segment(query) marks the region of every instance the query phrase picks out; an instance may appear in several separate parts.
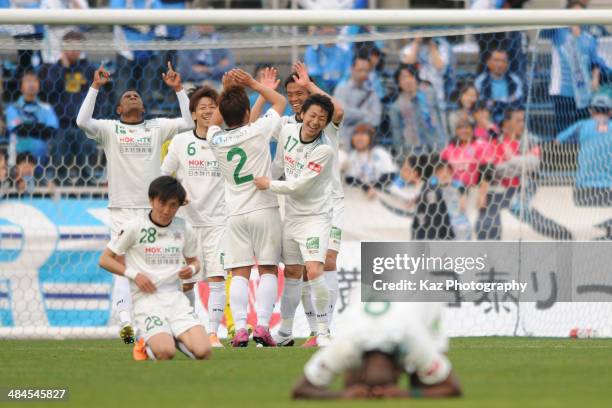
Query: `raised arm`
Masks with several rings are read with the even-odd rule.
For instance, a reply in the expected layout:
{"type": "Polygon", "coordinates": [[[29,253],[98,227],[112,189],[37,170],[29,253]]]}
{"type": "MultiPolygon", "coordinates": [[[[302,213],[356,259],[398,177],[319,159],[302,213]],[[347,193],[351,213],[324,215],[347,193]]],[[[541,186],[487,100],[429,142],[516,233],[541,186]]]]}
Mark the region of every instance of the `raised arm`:
{"type": "Polygon", "coordinates": [[[280,115],[282,115],[286,106],[286,101],[283,95],[257,81],[248,73],[240,69],[232,69],[229,73],[235,83],[239,85],[248,87],[259,93],[265,100],[271,104],[273,109],[280,115]]]}
{"type": "Polygon", "coordinates": [[[92,118],[95,107],[96,99],[100,88],[109,82],[110,78],[110,74],[105,70],[103,65],[101,65],[94,73],[93,81],[89,90],[79,110],[76,121],[78,127],[82,129],[90,139],[97,139],[102,128],[100,122],[92,118]]]}
{"type": "Polygon", "coordinates": [[[330,98],[334,107],[334,114],[332,120],[335,125],[339,125],[341,123],[344,116],[344,106],[341,102],[318,87],[310,78],[308,74],[308,69],[305,63],[298,60],[293,66],[293,70],[295,71],[294,79],[297,84],[307,89],[310,94],[319,94],[324,95],[330,98]]]}
{"type": "MultiPolygon", "coordinates": [[[[262,75],[260,81],[263,85],[274,90],[276,90],[281,81],[277,77],[277,70],[273,68],[267,67],[262,71],[262,75]]],[[[261,115],[263,111],[266,101],[260,93],[255,103],[251,109],[250,120],[251,123],[256,121],[261,115]]]]}
{"type": "Polygon", "coordinates": [[[182,121],[178,124],[178,130],[186,130],[193,129],[195,126],[189,107],[189,99],[182,85],[181,79],[181,75],[173,69],[173,67],[170,61],[167,62],[168,70],[166,73],[162,73],[162,77],[166,85],[173,89],[176,93],[180,108],[182,121]]]}

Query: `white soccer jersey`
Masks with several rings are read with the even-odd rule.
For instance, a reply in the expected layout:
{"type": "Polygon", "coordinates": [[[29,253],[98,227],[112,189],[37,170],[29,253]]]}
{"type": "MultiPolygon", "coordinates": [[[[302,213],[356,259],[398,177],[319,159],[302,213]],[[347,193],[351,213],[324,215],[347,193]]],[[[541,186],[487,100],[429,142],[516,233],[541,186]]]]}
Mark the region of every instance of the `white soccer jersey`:
{"type": "MultiPolygon", "coordinates": [[[[311,142],[304,143],[301,139],[300,132],[302,127],[301,123],[285,125],[279,135],[279,140],[277,159],[282,159],[285,177],[285,181],[272,180],[270,190],[278,194],[287,194],[288,196],[285,202],[285,213],[286,217],[315,215],[320,214],[329,214],[331,210],[332,200],[331,194],[333,175],[334,152],[325,131],[321,136],[311,142]]],[[[276,166],[281,167],[278,161],[276,166]]]]}
{"type": "Polygon", "coordinates": [[[179,210],[179,215],[187,219],[192,226],[197,227],[225,225],[227,214],[225,203],[225,192],[224,181],[219,168],[219,163],[211,151],[208,141],[197,136],[194,129],[180,134],[173,138],[168,148],[168,152],[162,164],[161,171],[162,175],[170,175],[174,173],[187,192],[188,205],[179,210]]]}
{"type": "Polygon", "coordinates": [[[135,125],[125,124],[118,120],[95,120],[92,116],[98,91],[90,88],[77,116],[77,124],[85,133],[87,137],[94,140],[103,147],[107,158],[109,193],[109,208],[149,208],[148,188],[151,181],[160,176],[161,152],[163,143],[182,130],[192,129],[194,124],[189,111],[189,101],[185,92],[181,91],[177,93],[181,109],[182,118],[170,119],[162,118],[147,120],[135,125]]]}
{"type": "Polygon", "coordinates": [[[230,215],[243,214],[266,208],[278,207],[278,201],[274,194],[267,190],[263,191],[257,189],[253,182],[254,178],[260,176],[271,177],[271,159],[269,147],[269,141],[280,125],[281,118],[274,109],[269,109],[265,115],[253,123],[234,129],[224,130],[217,126],[210,127],[207,135],[212,151],[219,163],[219,167],[226,181],[226,203],[230,215]]]}
{"type": "MultiPolygon", "coordinates": [[[[185,258],[197,257],[198,253],[197,238],[191,226],[182,218],[175,217],[171,224],[165,227],[155,224],[150,218],[150,212],[140,218],[134,219],[127,224],[117,238],[108,244],[108,248],[117,255],[125,255],[126,267],[147,275],[156,286],[158,292],[180,290],[180,280],[177,273],[183,267],[185,258]]],[[[137,286],[134,281],[130,281],[132,296],[143,294],[137,286]]]]}
{"type": "Polygon", "coordinates": [[[432,320],[430,309],[439,311],[440,305],[433,303],[378,302],[362,303],[357,300],[345,311],[346,317],[338,328],[330,345],[316,353],[306,365],[304,370],[306,378],[313,384],[322,387],[330,385],[335,376],[343,374],[346,370],[355,369],[361,366],[364,352],[379,351],[396,355],[399,363],[409,372],[415,369],[422,383],[430,385],[445,381],[451,370],[451,364],[445,355],[436,347],[435,328],[429,326],[440,324],[437,318],[432,320]]]}
{"type": "Polygon", "coordinates": [[[341,176],[339,158],[339,133],[341,125],[342,124],[336,125],[332,121],[325,129],[325,134],[329,140],[330,144],[333,148],[335,157],[333,162],[332,187],[332,198],[336,199],[340,199],[344,198],[344,194],[343,187],[341,180],[341,176]]]}

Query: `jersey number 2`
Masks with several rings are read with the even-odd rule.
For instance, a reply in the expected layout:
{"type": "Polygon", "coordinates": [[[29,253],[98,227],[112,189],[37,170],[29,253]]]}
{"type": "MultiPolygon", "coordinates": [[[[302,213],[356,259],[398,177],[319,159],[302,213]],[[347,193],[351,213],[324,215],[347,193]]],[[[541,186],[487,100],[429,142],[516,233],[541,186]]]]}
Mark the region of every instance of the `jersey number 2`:
{"type": "Polygon", "coordinates": [[[249,174],[244,176],[240,176],[240,173],[247,159],[247,155],[244,150],[238,147],[234,147],[228,151],[227,156],[227,160],[231,162],[236,155],[239,156],[240,159],[237,166],[234,171],[233,175],[234,181],[237,185],[252,181],[254,178],[252,174],[249,174]]]}

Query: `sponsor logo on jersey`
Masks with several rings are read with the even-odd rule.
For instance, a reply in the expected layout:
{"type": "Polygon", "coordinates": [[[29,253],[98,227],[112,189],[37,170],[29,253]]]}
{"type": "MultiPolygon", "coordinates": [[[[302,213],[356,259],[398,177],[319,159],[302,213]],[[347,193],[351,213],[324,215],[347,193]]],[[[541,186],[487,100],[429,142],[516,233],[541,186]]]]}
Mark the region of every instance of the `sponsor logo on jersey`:
{"type": "Polygon", "coordinates": [[[308,237],[306,241],[306,245],[307,249],[311,250],[312,249],[319,249],[320,246],[319,241],[319,237],[308,237]]]}
{"type": "Polygon", "coordinates": [[[336,227],[332,227],[330,233],[330,237],[335,240],[340,241],[341,239],[341,234],[342,232],[340,228],[336,227]]]}
{"type": "Polygon", "coordinates": [[[317,173],[320,173],[322,169],[322,166],[316,162],[310,161],[307,166],[309,169],[317,173]]]}

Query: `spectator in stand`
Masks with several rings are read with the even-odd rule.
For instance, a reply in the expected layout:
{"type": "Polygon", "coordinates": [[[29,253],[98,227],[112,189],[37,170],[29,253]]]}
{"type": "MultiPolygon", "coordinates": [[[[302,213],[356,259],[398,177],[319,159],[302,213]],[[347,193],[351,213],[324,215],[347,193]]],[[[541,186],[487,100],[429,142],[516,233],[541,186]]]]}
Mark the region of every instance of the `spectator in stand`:
{"type": "Polygon", "coordinates": [[[10,194],[20,198],[37,196],[36,187],[45,187],[52,188],[55,186],[43,178],[36,175],[37,162],[35,157],[28,153],[20,153],[17,157],[16,164],[13,169],[12,184],[12,190],[10,194]]]}
{"type": "Polygon", "coordinates": [[[444,195],[442,186],[437,176],[441,174],[441,169],[449,164],[445,162],[437,162],[435,165],[434,175],[426,180],[417,200],[416,211],[412,225],[412,240],[452,240],[456,239],[456,235],[451,223],[451,216],[444,195]]]}
{"type": "Polygon", "coordinates": [[[477,103],[479,96],[478,91],[472,83],[466,83],[459,91],[453,99],[458,104],[458,108],[449,112],[448,117],[448,128],[450,133],[454,133],[454,131],[456,124],[459,119],[468,119],[472,117],[475,105],[477,103]]]}
{"type": "MultiPolygon", "coordinates": [[[[521,78],[525,78],[527,71],[527,54],[526,54],[528,38],[523,31],[512,31],[510,32],[500,32],[494,33],[476,34],[475,37],[480,49],[479,60],[477,71],[479,73],[484,71],[491,50],[503,49],[507,51],[510,64],[510,71],[516,74],[521,78]]],[[[490,9],[509,9],[522,8],[524,3],[529,0],[474,0],[471,5],[471,9],[479,10],[490,9]]]]}
{"type": "Polygon", "coordinates": [[[509,207],[520,186],[522,172],[531,173],[538,169],[540,152],[539,145],[529,149],[525,155],[522,154],[522,143],[528,143],[528,140],[522,140],[525,127],[525,111],[518,109],[511,109],[506,112],[502,125],[502,135],[496,140],[492,144],[494,150],[492,164],[485,173],[479,189],[479,214],[476,226],[478,240],[500,240],[502,236],[501,210],[509,207]]]}
{"type": "MultiPolygon", "coordinates": [[[[160,36],[164,37],[170,40],[180,40],[184,36],[185,32],[185,25],[170,25],[164,27],[165,33],[162,31],[160,36]]],[[[178,10],[182,10],[186,9],[187,1],[185,0],[159,0],[159,8],[163,9],[178,10]]]]}
{"type": "Polygon", "coordinates": [[[0,199],[4,198],[8,195],[10,188],[9,171],[6,150],[2,148],[0,151],[0,199]]]}
{"type": "MultiPolygon", "coordinates": [[[[7,33],[17,40],[41,40],[43,37],[43,26],[35,25],[16,25],[4,25],[0,26],[0,31],[7,33]]],[[[13,75],[14,78],[21,78],[24,72],[36,70],[40,64],[40,52],[32,50],[17,50],[17,68],[13,75]]],[[[40,8],[40,0],[0,0],[0,8],[35,9],[40,8]]]]}
{"type": "Polygon", "coordinates": [[[591,118],[577,122],[557,136],[556,143],[577,143],[579,147],[578,159],[574,190],[574,201],[577,206],[612,206],[612,147],[612,101],[609,95],[601,93],[595,95],[590,104],[591,118]]]}
{"type": "MultiPolygon", "coordinates": [[[[40,89],[40,83],[36,74],[32,72],[26,72],[20,80],[20,95],[17,101],[9,105],[6,110],[6,124],[10,139],[11,149],[19,153],[30,153],[42,165],[46,164],[48,156],[48,140],[53,138],[59,125],[58,119],[53,109],[49,104],[41,102],[38,97],[40,89]]],[[[10,157],[9,163],[13,163],[10,157]]]]}
{"type": "Polygon", "coordinates": [[[472,121],[461,118],[456,124],[455,137],[440,154],[441,159],[450,163],[453,170],[453,179],[459,181],[467,188],[478,185],[484,172],[485,172],[493,157],[493,147],[489,143],[474,139],[472,121]]]}
{"type": "MultiPolygon", "coordinates": [[[[323,90],[331,94],[340,81],[344,79],[347,74],[350,70],[351,52],[349,47],[343,44],[331,43],[327,44],[313,45],[307,47],[305,53],[304,62],[308,67],[308,73],[323,90]]],[[[337,29],[333,26],[325,26],[319,28],[316,34],[323,36],[332,36],[337,35],[337,29]]]]}
{"type": "MultiPolygon", "coordinates": [[[[119,47],[116,63],[113,88],[115,93],[119,94],[128,89],[136,89],[142,97],[145,107],[151,109],[157,101],[164,100],[166,91],[162,84],[161,76],[158,72],[161,66],[166,66],[165,61],[160,62],[152,50],[131,50],[130,43],[136,42],[140,43],[153,41],[157,36],[166,37],[166,31],[163,26],[136,25],[114,27],[115,42],[119,47]]],[[[109,7],[113,9],[157,9],[161,8],[160,0],[110,0],[109,7]]]]}
{"type": "Polygon", "coordinates": [[[354,128],[352,139],[352,149],[349,154],[348,161],[348,167],[345,174],[345,180],[350,185],[362,188],[369,198],[374,198],[376,195],[376,189],[381,189],[391,182],[397,172],[397,168],[389,152],[381,146],[373,146],[373,138],[376,130],[368,124],[362,123],[354,128]]]}
{"type": "MultiPolygon", "coordinates": [[[[555,109],[555,118],[553,131],[555,136],[578,120],[589,118],[588,107],[592,92],[598,90],[599,84],[600,66],[605,65],[597,54],[597,40],[584,29],[588,27],[574,26],[571,27],[554,29],[541,31],[542,37],[551,39],[553,44],[552,55],[551,78],[549,90],[555,109]]],[[[583,9],[584,7],[581,3],[574,1],[567,6],[571,9],[583,9]]]]}
{"type": "Polygon", "coordinates": [[[342,148],[347,149],[350,144],[349,140],[353,136],[355,126],[361,123],[365,123],[370,125],[375,128],[380,124],[382,111],[382,106],[380,101],[368,79],[372,67],[369,59],[363,55],[359,55],[353,60],[351,71],[351,75],[349,79],[338,86],[334,92],[334,97],[344,105],[345,112],[343,125],[340,130],[340,143],[342,148]]]}
{"type": "MultiPolygon", "coordinates": [[[[65,35],[72,31],[79,31],[78,26],[58,25],[51,26],[47,25],[44,28],[44,48],[41,53],[42,55],[42,62],[46,64],[53,64],[60,59],[62,40],[65,35]]],[[[48,10],[51,14],[54,10],[65,9],[88,9],[89,7],[87,0],[42,0],[40,6],[41,9],[48,10]]]]}
{"type": "MultiPolygon", "coordinates": [[[[233,53],[227,49],[219,48],[221,49],[208,49],[186,50],[178,52],[178,70],[182,77],[183,81],[193,83],[198,86],[202,85],[207,82],[214,87],[219,87],[224,73],[234,68],[235,64],[233,53]]],[[[222,37],[215,31],[214,26],[208,25],[200,25],[192,28],[185,38],[188,41],[203,41],[213,43],[219,43],[222,37]]]]}
{"type": "Polygon", "coordinates": [[[419,87],[418,73],[416,67],[409,65],[400,65],[395,74],[395,81],[399,93],[396,100],[390,105],[388,111],[393,143],[395,150],[419,154],[423,152],[433,151],[441,149],[447,141],[440,124],[435,123],[431,113],[431,106],[428,102],[425,94],[419,87]]]}
{"type": "Polygon", "coordinates": [[[76,116],[89,88],[87,79],[93,77],[95,69],[86,58],[81,58],[79,46],[84,38],[80,32],[72,31],[63,36],[64,48],[59,59],[52,66],[44,66],[41,71],[43,98],[52,105],[59,119],[59,128],[50,144],[51,157],[56,176],[56,184],[62,184],[68,175],[72,166],[77,165],[73,169],[75,180],[79,185],[85,184],[91,175],[91,169],[88,165],[95,155],[97,148],[95,141],[85,138],[82,132],[76,125],[76,116]]]}
{"type": "Polygon", "coordinates": [[[439,37],[433,38],[416,38],[402,49],[400,53],[400,60],[402,64],[415,65],[419,68],[419,78],[423,81],[430,82],[435,91],[438,103],[442,109],[446,109],[446,84],[451,74],[451,67],[452,51],[450,45],[445,38],[439,37]]]}
{"type": "Polygon", "coordinates": [[[372,85],[378,97],[382,100],[393,92],[394,87],[393,80],[393,73],[385,69],[385,54],[372,42],[367,42],[363,43],[355,43],[354,46],[358,53],[366,56],[370,61],[373,68],[368,79],[372,85]]]}
{"type": "Polygon", "coordinates": [[[487,62],[487,68],[475,79],[475,85],[480,95],[480,99],[486,103],[492,115],[494,122],[499,123],[503,120],[504,112],[510,108],[516,108],[522,105],[524,101],[523,83],[519,77],[508,70],[508,56],[507,51],[500,49],[491,52],[487,62]]]}
{"type": "Polygon", "coordinates": [[[486,103],[483,100],[476,103],[472,116],[475,122],[474,135],[476,140],[481,140],[485,142],[490,142],[498,137],[499,133],[499,127],[495,123],[491,121],[491,115],[486,103]]]}
{"type": "Polygon", "coordinates": [[[396,213],[404,215],[413,215],[416,209],[416,202],[424,184],[423,180],[425,176],[424,171],[430,159],[429,155],[419,155],[421,156],[410,155],[404,161],[400,169],[399,173],[394,179],[388,191],[392,196],[400,200],[401,206],[394,209],[396,213]]]}

